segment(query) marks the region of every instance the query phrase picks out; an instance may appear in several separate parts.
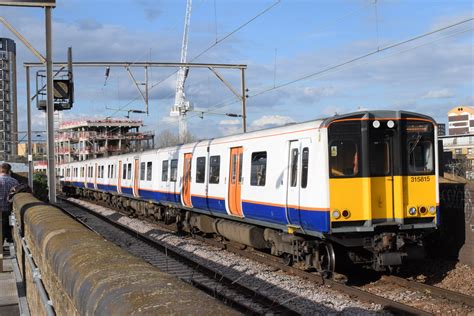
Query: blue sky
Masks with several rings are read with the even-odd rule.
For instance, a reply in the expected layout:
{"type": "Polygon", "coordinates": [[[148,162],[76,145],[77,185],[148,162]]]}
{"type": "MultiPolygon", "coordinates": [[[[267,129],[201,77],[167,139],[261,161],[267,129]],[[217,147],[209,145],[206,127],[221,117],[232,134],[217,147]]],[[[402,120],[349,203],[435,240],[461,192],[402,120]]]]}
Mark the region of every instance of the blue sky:
{"type": "MultiPolygon", "coordinates": [[[[395,109],[416,111],[432,116],[440,122],[446,122],[446,111],[460,104],[474,106],[474,62],[472,21],[456,27],[375,55],[324,74],[255,96],[265,90],[321,70],[377,49],[474,16],[473,2],[468,0],[416,1],[377,0],[325,1],[282,0],[268,11],[224,40],[220,40],[278,1],[255,1],[194,0],[189,39],[188,60],[216,42],[221,41],[194,62],[247,64],[246,78],[250,97],[247,102],[248,125],[251,130],[364,109],[395,109]]],[[[108,0],[98,1],[78,0],[58,1],[53,13],[54,60],[65,60],[67,46],[72,46],[75,61],[154,61],[179,62],[186,0],[108,0]]],[[[104,86],[104,68],[98,69],[75,69],[76,87],[76,103],[73,110],[62,114],[65,120],[81,117],[104,117],[115,113],[107,108],[144,109],[138,93],[124,69],[112,69],[108,83],[104,86]]],[[[186,86],[187,97],[196,107],[209,108],[218,113],[240,113],[240,104],[232,94],[210,71],[191,69],[186,86]]],[[[150,116],[134,115],[145,121],[145,129],[177,131],[177,123],[167,115],[174,102],[175,74],[151,90],[150,116]]],[[[44,52],[44,20],[42,9],[0,7],[0,13],[40,50],[44,52]]],[[[220,115],[205,115],[203,119],[191,113],[189,117],[189,129],[198,139],[240,132],[240,120],[220,115]]],[[[36,61],[21,43],[18,43],[19,111],[20,129],[25,130],[25,91],[23,61],[36,61]]],[[[151,72],[151,84],[156,83],[172,74],[174,70],[159,68],[151,72]]],[[[240,76],[234,71],[220,71],[238,89],[240,76]]],[[[35,130],[45,129],[43,115],[35,110],[35,130]]],[[[13,37],[7,30],[0,26],[0,37],[13,37]]],[[[133,72],[138,80],[143,80],[143,70],[133,72]]],[[[124,111],[115,116],[125,116],[124,111]]]]}

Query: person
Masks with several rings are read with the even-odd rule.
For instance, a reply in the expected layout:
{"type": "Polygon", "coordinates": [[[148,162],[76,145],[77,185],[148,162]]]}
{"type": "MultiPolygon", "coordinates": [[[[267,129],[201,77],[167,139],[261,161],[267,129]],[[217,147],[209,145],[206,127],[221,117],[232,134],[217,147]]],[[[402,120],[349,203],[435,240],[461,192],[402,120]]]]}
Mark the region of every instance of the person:
{"type": "Polygon", "coordinates": [[[0,206],[2,225],[2,231],[3,235],[2,240],[2,246],[6,238],[7,241],[11,241],[11,231],[9,226],[9,222],[10,204],[8,200],[9,193],[11,189],[19,184],[17,180],[11,177],[11,165],[7,163],[2,163],[0,166],[0,206]]]}

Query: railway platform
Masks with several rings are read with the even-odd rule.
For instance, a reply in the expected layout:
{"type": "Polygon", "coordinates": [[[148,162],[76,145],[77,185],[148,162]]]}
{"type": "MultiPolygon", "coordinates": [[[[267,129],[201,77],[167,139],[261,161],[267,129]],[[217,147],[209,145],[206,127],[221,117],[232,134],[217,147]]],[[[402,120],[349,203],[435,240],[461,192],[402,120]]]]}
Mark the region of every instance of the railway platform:
{"type": "Polygon", "coordinates": [[[29,311],[26,302],[26,294],[22,282],[17,261],[12,252],[14,244],[6,243],[3,246],[3,254],[0,252],[0,261],[2,266],[0,272],[0,315],[10,316],[23,315],[21,316],[29,315],[29,311]]]}

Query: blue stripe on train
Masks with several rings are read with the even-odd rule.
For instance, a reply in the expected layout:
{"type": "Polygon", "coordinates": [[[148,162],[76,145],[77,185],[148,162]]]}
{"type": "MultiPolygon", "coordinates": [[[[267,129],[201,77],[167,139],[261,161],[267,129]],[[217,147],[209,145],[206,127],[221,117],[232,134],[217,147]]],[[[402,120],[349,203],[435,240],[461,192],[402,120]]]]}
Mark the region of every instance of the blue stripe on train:
{"type": "Polygon", "coordinates": [[[148,190],[140,189],[139,191],[139,195],[144,198],[149,200],[153,200],[157,202],[164,201],[166,201],[178,203],[180,202],[180,194],[178,193],[171,193],[159,192],[148,190]]]}
{"type": "Polygon", "coordinates": [[[207,198],[195,196],[191,196],[191,200],[193,207],[201,209],[208,210],[213,212],[227,214],[225,203],[225,200],[223,199],[207,198]]]}
{"type": "MultiPolygon", "coordinates": [[[[242,202],[243,211],[246,218],[266,222],[282,225],[286,226],[288,224],[286,214],[286,208],[283,206],[277,206],[253,203],[249,202],[242,202]]],[[[298,210],[291,208],[288,215],[291,223],[300,226],[309,231],[330,232],[330,226],[329,211],[316,211],[298,210]]],[[[194,208],[211,211],[216,213],[227,214],[225,203],[225,199],[217,199],[192,196],[192,203],[194,208]]],[[[159,192],[149,190],[139,189],[139,195],[145,199],[158,202],[165,201],[180,203],[180,194],[159,192]]],[[[133,190],[130,188],[122,188],[122,194],[133,195],[133,190]]],[[[98,185],[98,189],[105,190],[106,186],[115,192],[117,187],[105,185],[103,189],[98,185]]],[[[82,187],[85,185],[81,182],[73,182],[73,185],[82,187]]]]}
{"type": "Polygon", "coordinates": [[[97,184],[97,188],[100,190],[110,192],[117,192],[117,187],[114,185],[101,184],[97,184]]]}
{"type": "MultiPolygon", "coordinates": [[[[288,214],[291,224],[302,226],[306,230],[325,232],[329,232],[330,229],[329,224],[329,211],[316,211],[298,210],[290,207],[288,214]]],[[[287,225],[286,208],[283,206],[279,206],[259,204],[248,202],[243,202],[242,205],[244,214],[246,218],[283,225],[287,225]]]]}

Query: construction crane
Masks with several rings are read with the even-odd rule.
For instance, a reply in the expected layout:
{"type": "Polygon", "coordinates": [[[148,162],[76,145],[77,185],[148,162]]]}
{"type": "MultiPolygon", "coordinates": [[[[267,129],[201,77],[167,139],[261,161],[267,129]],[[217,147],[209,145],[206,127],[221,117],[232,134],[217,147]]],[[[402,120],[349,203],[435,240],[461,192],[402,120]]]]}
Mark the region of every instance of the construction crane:
{"type": "MultiPolygon", "coordinates": [[[[188,111],[192,111],[192,106],[188,100],[186,100],[184,89],[185,82],[189,71],[189,67],[181,67],[178,71],[177,78],[176,86],[175,103],[170,112],[170,116],[178,116],[179,122],[179,138],[180,142],[185,142],[187,133],[187,124],[186,115],[188,111]]],[[[180,63],[186,63],[187,57],[187,52],[189,32],[189,27],[191,15],[192,0],[187,0],[186,12],[185,16],[183,37],[180,63]]]]}

